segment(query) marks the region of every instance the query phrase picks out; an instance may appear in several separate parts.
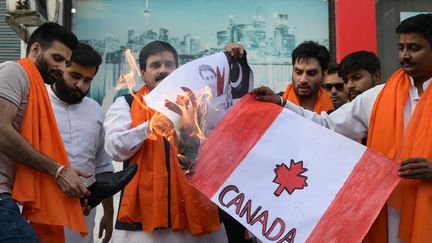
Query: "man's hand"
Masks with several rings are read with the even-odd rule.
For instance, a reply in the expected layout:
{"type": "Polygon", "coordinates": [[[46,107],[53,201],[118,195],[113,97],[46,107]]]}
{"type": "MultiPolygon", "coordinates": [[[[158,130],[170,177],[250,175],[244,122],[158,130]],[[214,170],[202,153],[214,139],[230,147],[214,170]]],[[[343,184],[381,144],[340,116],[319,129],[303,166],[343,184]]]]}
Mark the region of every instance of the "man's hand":
{"type": "Polygon", "coordinates": [[[103,235],[104,230],[105,232],[104,237],[102,241],[104,243],[108,243],[111,238],[113,230],[113,215],[114,211],[113,206],[113,199],[114,198],[110,197],[103,200],[102,203],[104,211],[104,214],[100,222],[99,227],[99,232],[98,236],[100,240],[101,239],[103,235]]]}
{"type": "Polygon", "coordinates": [[[79,198],[83,198],[90,195],[90,193],[87,189],[85,185],[81,180],[79,177],[80,176],[87,178],[91,177],[93,175],[90,173],[86,173],[82,172],[78,169],[70,167],[65,167],[60,173],[56,180],[57,183],[61,189],[67,196],[79,198]]]}
{"type": "Polygon", "coordinates": [[[113,230],[113,217],[112,213],[110,214],[104,213],[104,214],[100,222],[98,238],[101,239],[104,234],[104,237],[102,241],[102,243],[108,243],[111,238],[113,230]],[[105,231],[105,234],[102,233],[105,231]]]}
{"type": "Polygon", "coordinates": [[[401,165],[399,169],[399,175],[401,178],[408,179],[432,179],[432,162],[427,160],[423,158],[409,158],[409,159],[402,161],[401,165]]]}
{"type": "Polygon", "coordinates": [[[237,58],[242,58],[244,54],[244,48],[242,44],[236,43],[229,43],[224,46],[224,50],[228,52],[232,57],[237,58]]]}
{"type": "Polygon", "coordinates": [[[262,86],[257,88],[256,88],[251,92],[256,94],[256,100],[274,103],[274,104],[281,105],[281,97],[274,93],[269,87],[262,86]]]}

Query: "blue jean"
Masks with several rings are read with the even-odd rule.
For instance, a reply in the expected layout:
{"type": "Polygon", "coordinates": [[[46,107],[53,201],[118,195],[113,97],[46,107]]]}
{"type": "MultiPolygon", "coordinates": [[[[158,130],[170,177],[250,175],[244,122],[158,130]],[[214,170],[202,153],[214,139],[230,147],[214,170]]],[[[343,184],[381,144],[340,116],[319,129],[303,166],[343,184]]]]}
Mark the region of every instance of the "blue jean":
{"type": "Polygon", "coordinates": [[[15,201],[11,198],[9,194],[0,193],[0,242],[16,243],[21,242],[39,242],[35,233],[31,226],[23,217],[20,213],[19,209],[15,201]]]}

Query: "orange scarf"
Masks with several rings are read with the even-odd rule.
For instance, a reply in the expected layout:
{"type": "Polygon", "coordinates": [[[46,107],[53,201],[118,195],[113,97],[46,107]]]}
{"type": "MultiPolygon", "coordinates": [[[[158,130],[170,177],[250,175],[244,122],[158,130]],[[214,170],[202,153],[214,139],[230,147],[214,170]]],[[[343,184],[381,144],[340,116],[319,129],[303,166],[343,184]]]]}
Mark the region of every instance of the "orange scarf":
{"type": "MultiPolygon", "coordinates": [[[[41,242],[64,242],[63,226],[67,226],[71,229],[82,233],[87,234],[86,226],[79,199],[69,197],[64,194],[56,183],[54,178],[50,176],[18,163],[17,164],[16,176],[12,195],[15,200],[22,203],[23,207],[23,215],[31,222],[33,227],[41,242]]],[[[21,134],[36,150],[45,155],[64,165],[69,166],[69,162],[63,142],[58,130],[55,118],[45,84],[39,72],[34,64],[30,60],[23,58],[17,62],[22,65],[29,78],[30,84],[27,108],[20,129],[21,134]]]]}
{"type": "MultiPolygon", "coordinates": [[[[314,106],[314,112],[319,113],[323,111],[327,112],[329,110],[333,110],[334,108],[333,104],[330,97],[327,92],[325,92],[321,87],[318,92],[318,96],[314,106]]],[[[287,87],[283,95],[282,94],[282,98],[286,99],[295,104],[299,106],[300,106],[300,101],[297,96],[295,92],[294,87],[292,83],[290,83],[287,87]]]]}
{"type": "MultiPolygon", "coordinates": [[[[372,112],[368,134],[368,147],[374,150],[382,153],[394,160],[400,162],[409,158],[416,157],[423,157],[430,161],[432,160],[432,92],[430,86],[425,90],[420,99],[407,126],[404,135],[404,107],[409,97],[410,81],[409,76],[404,73],[402,69],[398,69],[389,79],[377,98],[372,112]]],[[[388,201],[389,206],[400,210],[401,216],[399,230],[399,238],[405,242],[429,242],[432,238],[432,180],[402,179],[388,201]]],[[[376,242],[385,242],[387,238],[386,211],[386,206],[372,227],[368,236],[376,242]]]]}
{"type": "MultiPolygon", "coordinates": [[[[150,232],[158,228],[164,228],[171,227],[174,231],[188,229],[192,235],[197,235],[209,233],[220,228],[217,206],[189,184],[186,179],[177,158],[177,151],[174,144],[170,142],[169,161],[170,170],[169,177],[166,165],[166,157],[164,141],[162,136],[156,135],[158,139],[154,140],[146,139],[139,150],[131,159],[131,164],[137,163],[139,168],[137,173],[129,184],[125,188],[119,213],[119,221],[131,223],[134,222],[141,222],[143,227],[143,231],[150,232]],[[170,226],[168,219],[168,208],[170,211],[170,226]]],[[[132,122],[132,127],[135,127],[150,119],[154,115],[155,111],[148,109],[144,109],[135,99],[131,106],[132,122]]],[[[138,91],[137,95],[144,105],[143,96],[150,93],[146,85],[138,91]]]]}

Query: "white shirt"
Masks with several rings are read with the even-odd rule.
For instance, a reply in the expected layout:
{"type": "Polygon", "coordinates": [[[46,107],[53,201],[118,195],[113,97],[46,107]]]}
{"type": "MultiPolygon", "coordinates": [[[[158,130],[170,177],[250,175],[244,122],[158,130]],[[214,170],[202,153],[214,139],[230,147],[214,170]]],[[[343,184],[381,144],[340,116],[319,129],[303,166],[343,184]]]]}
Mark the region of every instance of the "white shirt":
{"type": "MultiPolygon", "coordinates": [[[[53,91],[51,87],[48,87],[48,91],[57,123],[58,128],[68,155],[71,165],[85,172],[92,173],[93,175],[108,172],[113,172],[114,170],[111,159],[104,150],[104,131],[103,127],[104,117],[104,112],[98,103],[92,99],[85,97],[80,103],[70,105],[58,98],[53,91]]],[[[94,181],[94,177],[82,179],[87,183],[90,184],[94,181]]]]}
{"type": "MultiPolygon", "coordinates": [[[[111,159],[104,150],[104,131],[103,127],[104,113],[102,109],[96,101],[86,97],[80,103],[70,105],[58,98],[55,94],[50,86],[46,85],[57,123],[58,128],[61,136],[69,159],[72,166],[79,169],[84,172],[92,173],[93,175],[91,178],[80,178],[90,185],[94,180],[94,175],[105,172],[113,172],[114,170],[111,159]]],[[[93,242],[93,231],[95,223],[95,215],[96,211],[94,208],[86,218],[86,223],[89,234],[84,239],[78,233],[65,228],[65,234],[66,242],[93,242]]]]}
{"type": "MultiPolygon", "coordinates": [[[[384,86],[384,84],[375,87],[364,92],[349,103],[345,104],[335,111],[330,114],[323,112],[319,115],[313,112],[304,109],[288,101],[284,107],[298,114],[328,128],[354,140],[358,140],[367,136],[370,118],[376,98],[384,86]]],[[[420,98],[418,94],[418,90],[414,85],[413,79],[411,77],[411,85],[409,91],[409,96],[404,108],[404,131],[411,118],[417,104],[420,98]]],[[[402,242],[397,239],[400,218],[400,214],[396,209],[388,208],[388,241],[393,243],[402,242]]],[[[423,83],[423,92],[427,89],[431,82],[432,77],[423,83]]]]}

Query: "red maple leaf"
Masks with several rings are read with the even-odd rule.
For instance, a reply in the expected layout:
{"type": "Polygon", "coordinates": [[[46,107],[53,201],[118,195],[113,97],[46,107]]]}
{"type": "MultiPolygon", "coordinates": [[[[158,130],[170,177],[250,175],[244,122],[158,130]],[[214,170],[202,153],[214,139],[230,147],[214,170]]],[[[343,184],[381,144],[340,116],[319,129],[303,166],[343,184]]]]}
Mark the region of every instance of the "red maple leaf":
{"type": "Polygon", "coordinates": [[[284,189],[291,195],[295,189],[302,189],[307,185],[306,181],[308,177],[300,175],[308,170],[303,167],[303,160],[296,163],[292,159],[290,162],[290,169],[283,163],[280,165],[276,165],[276,168],[274,170],[276,175],[273,181],[279,185],[279,186],[274,193],[276,196],[280,196],[284,189]]]}

